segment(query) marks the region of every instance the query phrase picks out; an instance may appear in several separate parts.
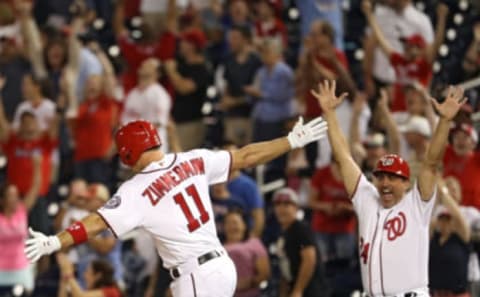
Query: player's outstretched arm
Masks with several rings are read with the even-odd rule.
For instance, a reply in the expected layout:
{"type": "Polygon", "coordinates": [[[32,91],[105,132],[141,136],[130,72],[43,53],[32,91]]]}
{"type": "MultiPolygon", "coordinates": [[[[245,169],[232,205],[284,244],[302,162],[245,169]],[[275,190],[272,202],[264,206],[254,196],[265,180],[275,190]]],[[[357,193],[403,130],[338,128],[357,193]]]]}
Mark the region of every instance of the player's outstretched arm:
{"type": "Polygon", "coordinates": [[[316,141],[326,136],[327,124],[321,117],[319,117],[305,124],[301,116],[287,137],[278,138],[273,140],[250,144],[235,151],[231,151],[232,159],[231,171],[255,166],[266,163],[286,153],[290,150],[303,147],[309,143],[316,141]]]}
{"type": "Polygon", "coordinates": [[[340,128],[336,115],[335,110],[342,102],[347,95],[346,93],[345,93],[338,97],[335,95],[336,87],[336,81],[325,81],[319,84],[318,91],[314,90],[311,91],[312,95],[317,99],[323,111],[323,115],[328,125],[328,135],[334,158],[339,163],[346,190],[350,197],[353,196],[356,186],[361,175],[361,171],[351,155],[348,143],[340,128]]]}
{"type": "Polygon", "coordinates": [[[29,231],[31,237],[26,241],[25,248],[25,252],[30,262],[35,262],[44,255],[48,255],[61,249],[67,248],[73,245],[82,243],[104,230],[108,227],[102,217],[98,213],[93,213],[80,221],[73,224],[70,227],[54,236],[47,236],[40,232],[36,232],[30,228],[29,231]]]}
{"type": "Polygon", "coordinates": [[[436,99],[431,98],[431,101],[440,116],[440,119],[435,130],[421,167],[418,179],[418,187],[422,200],[429,201],[432,197],[437,181],[437,172],[438,164],[441,164],[443,153],[446,147],[447,141],[452,119],[453,119],[461,107],[467,100],[464,96],[464,91],[462,88],[450,86],[448,92],[446,99],[442,104],[438,103],[436,99]]]}

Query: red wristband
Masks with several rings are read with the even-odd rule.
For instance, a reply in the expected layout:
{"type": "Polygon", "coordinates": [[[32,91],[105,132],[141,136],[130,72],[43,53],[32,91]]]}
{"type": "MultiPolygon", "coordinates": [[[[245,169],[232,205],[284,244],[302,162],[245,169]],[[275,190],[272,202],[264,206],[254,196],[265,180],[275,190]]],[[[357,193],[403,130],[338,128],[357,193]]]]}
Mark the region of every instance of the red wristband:
{"type": "Polygon", "coordinates": [[[85,228],[82,222],[75,222],[69,227],[65,230],[72,236],[75,244],[80,244],[85,242],[88,240],[88,236],[85,228]]]}

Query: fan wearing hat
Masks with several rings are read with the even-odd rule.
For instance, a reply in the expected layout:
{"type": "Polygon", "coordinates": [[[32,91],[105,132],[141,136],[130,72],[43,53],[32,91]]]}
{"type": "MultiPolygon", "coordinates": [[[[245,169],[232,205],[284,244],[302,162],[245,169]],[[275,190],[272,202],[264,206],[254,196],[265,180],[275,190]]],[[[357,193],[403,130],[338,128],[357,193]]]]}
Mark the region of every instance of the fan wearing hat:
{"type": "Polygon", "coordinates": [[[400,38],[404,45],[404,53],[395,52],[383,34],[378,23],[376,22],[375,17],[372,11],[372,5],[370,0],[364,0],[362,4],[362,8],[375,37],[384,53],[389,59],[395,71],[396,77],[392,107],[392,111],[402,111],[406,110],[406,104],[403,89],[403,85],[416,81],[424,86],[428,86],[432,77],[432,65],[435,60],[438,51],[444,39],[445,30],[448,13],[448,7],[444,4],[438,4],[437,9],[437,22],[434,42],[430,46],[420,34],[415,34],[400,38]]]}
{"type": "Polygon", "coordinates": [[[412,181],[417,177],[417,176],[431,137],[432,137],[432,133],[429,121],[424,116],[412,115],[404,124],[399,126],[398,129],[403,135],[401,143],[400,155],[406,159],[410,165],[412,181]]]}
{"type": "Polygon", "coordinates": [[[212,74],[207,64],[204,54],[204,50],[207,44],[207,39],[203,31],[197,28],[191,28],[183,32],[180,37],[179,51],[180,57],[178,61],[172,60],[165,61],[164,67],[165,71],[173,86],[175,91],[175,98],[172,113],[177,126],[180,143],[184,150],[189,150],[195,148],[200,147],[204,139],[205,133],[205,127],[202,120],[202,108],[205,101],[207,88],[212,83],[212,74]]]}
{"type": "Polygon", "coordinates": [[[309,226],[297,218],[297,213],[299,209],[299,201],[296,192],[289,188],[283,188],[276,191],[273,196],[274,211],[275,216],[281,227],[282,233],[277,241],[277,255],[279,258],[279,265],[281,273],[281,278],[279,292],[284,294],[280,296],[287,296],[295,297],[299,296],[308,297],[315,297],[322,296],[321,277],[322,277],[320,267],[321,258],[316,245],[314,234],[309,226]]]}
{"type": "Polygon", "coordinates": [[[431,100],[438,113],[440,118],[420,167],[418,178],[411,185],[410,180],[410,169],[408,163],[397,155],[385,155],[378,162],[374,170],[375,179],[373,183],[369,182],[352,157],[345,139],[339,125],[335,110],[348,94],[336,95],[336,82],[325,81],[319,84],[318,90],[312,90],[312,94],[316,97],[324,112],[323,116],[329,126],[328,134],[334,157],[340,166],[340,172],[358,218],[359,249],[363,286],[369,296],[412,296],[423,297],[429,296],[428,283],[429,225],[435,201],[438,173],[438,165],[441,161],[443,152],[446,145],[451,122],[466,100],[463,96],[464,92],[461,88],[450,87],[445,101],[440,104],[435,99],[431,100]]]}
{"type": "Polygon", "coordinates": [[[480,152],[476,151],[475,149],[478,143],[478,133],[472,125],[467,123],[458,123],[451,129],[450,138],[450,145],[448,145],[443,160],[444,169],[443,174],[445,176],[454,176],[459,180],[462,190],[462,205],[469,206],[480,207],[480,184],[478,181],[480,177],[480,152]]]}

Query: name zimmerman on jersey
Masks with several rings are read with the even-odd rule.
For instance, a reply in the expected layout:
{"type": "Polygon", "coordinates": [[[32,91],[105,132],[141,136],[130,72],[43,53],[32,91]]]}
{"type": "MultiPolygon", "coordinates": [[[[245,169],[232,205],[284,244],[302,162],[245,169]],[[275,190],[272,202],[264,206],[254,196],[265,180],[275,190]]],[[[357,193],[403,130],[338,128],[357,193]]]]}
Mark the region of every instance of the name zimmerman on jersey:
{"type": "Polygon", "coordinates": [[[205,174],[204,163],[203,159],[201,157],[185,161],[175,166],[170,170],[156,178],[153,182],[142,191],[142,197],[148,197],[154,207],[170,190],[174,189],[178,184],[179,184],[188,178],[193,176],[205,174]]]}

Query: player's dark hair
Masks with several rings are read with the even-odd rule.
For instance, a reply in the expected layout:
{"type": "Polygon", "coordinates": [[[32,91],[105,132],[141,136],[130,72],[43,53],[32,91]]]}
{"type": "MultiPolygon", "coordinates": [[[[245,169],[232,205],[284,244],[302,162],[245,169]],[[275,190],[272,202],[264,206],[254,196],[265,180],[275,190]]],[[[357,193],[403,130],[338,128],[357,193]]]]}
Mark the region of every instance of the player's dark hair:
{"type": "Polygon", "coordinates": [[[110,263],[102,259],[92,260],[91,265],[92,269],[95,274],[99,274],[100,276],[94,284],[93,289],[98,289],[106,287],[116,287],[118,290],[118,286],[116,283],[114,279],[114,270],[110,263]]]}

